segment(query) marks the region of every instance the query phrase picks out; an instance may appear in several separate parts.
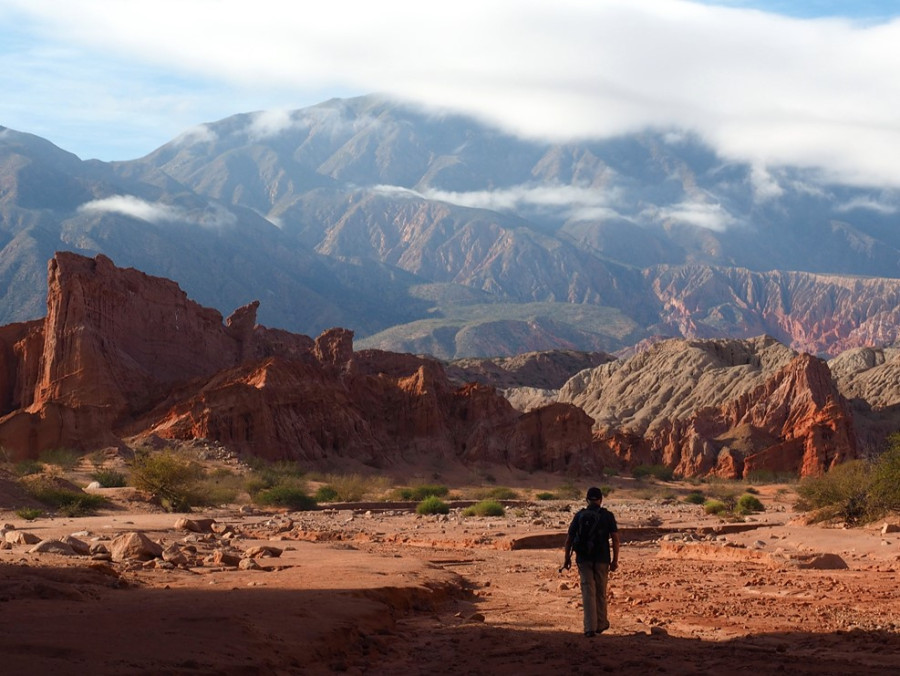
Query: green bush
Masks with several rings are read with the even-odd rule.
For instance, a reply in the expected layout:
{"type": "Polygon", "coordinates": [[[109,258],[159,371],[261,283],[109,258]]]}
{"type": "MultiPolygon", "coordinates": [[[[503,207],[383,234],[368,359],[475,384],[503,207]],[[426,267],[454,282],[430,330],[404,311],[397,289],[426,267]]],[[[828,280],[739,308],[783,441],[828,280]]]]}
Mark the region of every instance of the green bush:
{"type": "Polygon", "coordinates": [[[99,483],[104,488],[123,487],[127,485],[127,477],[124,473],[110,469],[100,469],[91,474],[91,478],[99,483]]]}
{"type": "Polygon", "coordinates": [[[139,489],[144,490],[159,499],[164,509],[171,512],[189,512],[192,505],[206,504],[201,489],[201,481],[204,477],[204,472],[201,466],[167,449],[161,452],[143,451],[136,452],[132,465],[130,478],[132,485],[139,489]]]}
{"type": "Polygon", "coordinates": [[[16,463],[13,469],[14,473],[19,477],[32,476],[30,475],[40,474],[43,470],[44,464],[34,459],[26,459],[16,463]]]}
{"type": "Polygon", "coordinates": [[[243,477],[227,469],[221,468],[205,474],[200,480],[192,498],[192,506],[220,506],[234,503],[237,499],[239,493],[244,481],[243,477]]]}
{"type": "Polygon", "coordinates": [[[296,511],[313,510],[316,506],[316,500],[307,494],[304,487],[290,482],[284,482],[260,491],[255,495],[254,500],[258,505],[284,507],[296,511]]]}
{"type": "Polygon", "coordinates": [[[883,514],[893,511],[900,511],[900,436],[895,435],[891,436],[892,447],[880,456],[874,464],[871,475],[871,486],[869,491],[870,511],[874,518],[880,518],[883,514]]]}
{"type": "Polygon", "coordinates": [[[66,516],[75,517],[88,515],[93,513],[99,508],[106,504],[106,499],[101,496],[89,494],[79,490],[75,490],[57,485],[52,480],[44,479],[39,479],[23,484],[28,493],[37,500],[51,507],[61,514],[66,516]]]}
{"type": "Polygon", "coordinates": [[[803,511],[817,511],[816,520],[840,518],[850,525],[866,521],[870,517],[869,492],[872,482],[872,469],[868,463],[862,460],[853,460],[836,466],[822,476],[805,478],[798,485],[797,489],[799,497],[797,508],[803,511]]]}
{"type": "Polygon", "coordinates": [[[429,497],[445,497],[449,492],[449,487],[442,485],[437,485],[423,484],[412,487],[405,487],[397,489],[397,494],[400,500],[411,501],[422,501],[429,497]]]}
{"type": "Polygon", "coordinates": [[[507,487],[497,486],[498,487],[482,488],[473,490],[471,494],[475,499],[484,500],[490,499],[497,500],[514,500],[520,498],[517,492],[507,487]]]}
{"type": "Polygon", "coordinates": [[[476,504],[466,508],[463,512],[463,516],[505,516],[505,510],[502,504],[494,500],[482,500],[476,504]]]}
{"type": "Polygon", "coordinates": [[[19,517],[28,521],[31,521],[43,516],[44,514],[43,510],[36,508],[29,507],[25,507],[16,510],[15,512],[19,517]]]}
{"type": "Polygon", "coordinates": [[[416,510],[417,514],[423,515],[440,514],[445,514],[449,513],[449,506],[437,496],[432,495],[425,498],[417,505],[416,510]]]}
{"type": "Polygon", "coordinates": [[[329,474],[323,479],[329,490],[325,494],[327,498],[321,500],[326,501],[333,501],[356,502],[363,500],[368,496],[381,496],[387,488],[387,480],[383,477],[375,477],[358,474],[329,474]],[[331,491],[335,492],[331,498],[331,491]]]}
{"type": "Polygon", "coordinates": [[[790,472],[776,472],[769,470],[754,469],[745,478],[748,483],[753,484],[771,484],[784,483],[793,484],[797,483],[797,479],[796,475],[790,472]]]}
{"type": "Polygon", "coordinates": [[[562,499],[583,499],[586,491],[576,486],[574,482],[568,480],[560,485],[557,491],[557,495],[562,499]]]}
{"type": "Polygon", "coordinates": [[[764,506],[758,498],[751,494],[748,493],[741,496],[737,501],[735,509],[735,513],[743,515],[757,512],[761,512],[765,510],[764,506]]]}
{"type": "Polygon", "coordinates": [[[716,514],[716,515],[725,513],[728,509],[725,503],[719,500],[713,499],[708,499],[703,504],[704,511],[708,514],[716,514]]]}
{"type": "Polygon", "coordinates": [[[554,500],[558,498],[554,493],[550,492],[540,492],[535,495],[536,499],[540,501],[554,500]]]}
{"type": "Polygon", "coordinates": [[[46,464],[57,466],[67,471],[72,471],[81,459],[81,453],[72,449],[58,448],[56,449],[48,449],[39,454],[39,460],[46,464]]]}
{"type": "Polygon", "coordinates": [[[314,496],[317,502],[335,502],[339,500],[339,493],[332,485],[323,485],[318,488],[314,496]]]}
{"type": "Polygon", "coordinates": [[[637,479],[642,479],[646,477],[650,477],[665,482],[672,481],[674,477],[674,470],[663,465],[639,465],[632,470],[633,477],[637,479]]]}
{"type": "Polygon", "coordinates": [[[684,502],[690,504],[701,505],[706,502],[706,496],[702,492],[698,491],[692,491],[684,497],[684,502]]]}

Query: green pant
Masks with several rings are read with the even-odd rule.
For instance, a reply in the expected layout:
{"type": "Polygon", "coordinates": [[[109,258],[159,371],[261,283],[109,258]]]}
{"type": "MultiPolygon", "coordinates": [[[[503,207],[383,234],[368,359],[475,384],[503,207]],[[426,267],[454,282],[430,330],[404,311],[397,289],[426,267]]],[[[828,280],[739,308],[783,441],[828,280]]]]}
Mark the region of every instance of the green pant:
{"type": "Polygon", "coordinates": [[[609,564],[597,562],[578,562],[578,567],[583,604],[584,632],[598,632],[606,630],[610,626],[608,618],[607,591],[609,564]]]}

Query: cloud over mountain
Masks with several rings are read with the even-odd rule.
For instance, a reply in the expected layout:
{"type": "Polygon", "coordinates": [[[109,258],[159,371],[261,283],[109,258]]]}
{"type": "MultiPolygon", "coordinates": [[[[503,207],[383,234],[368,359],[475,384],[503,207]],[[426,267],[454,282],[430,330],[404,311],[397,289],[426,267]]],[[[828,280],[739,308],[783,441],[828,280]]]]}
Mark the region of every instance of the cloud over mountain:
{"type": "MultiPolygon", "coordinates": [[[[702,137],[726,157],[764,168],[790,165],[817,170],[830,180],[854,184],[899,185],[894,158],[900,154],[900,132],[895,113],[900,102],[900,21],[795,18],[751,9],[677,0],[609,0],[599,3],[563,0],[550,4],[511,1],[436,3],[335,1],[310,7],[279,0],[261,0],[251,4],[230,0],[215,3],[149,2],[10,0],[0,14],[6,24],[29,27],[47,47],[7,53],[0,85],[25,97],[55,91],[54,53],[64,55],[66,108],[84,128],[91,114],[146,129],[148,115],[165,113],[172,132],[241,109],[287,109],[329,91],[341,94],[380,91],[441,109],[462,111],[527,136],[558,141],[607,137],[649,129],[688,130],[702,137]],[[145,92],[140,95],[126,79],[137,72],[143,77],[145,92]]],[[[270,113],[256,119],[256,133],[273,133],[291,121],[286,113],[270,113]]],[[[17,112],[9,102],[0,111],[5,118],[17,112]]]]}

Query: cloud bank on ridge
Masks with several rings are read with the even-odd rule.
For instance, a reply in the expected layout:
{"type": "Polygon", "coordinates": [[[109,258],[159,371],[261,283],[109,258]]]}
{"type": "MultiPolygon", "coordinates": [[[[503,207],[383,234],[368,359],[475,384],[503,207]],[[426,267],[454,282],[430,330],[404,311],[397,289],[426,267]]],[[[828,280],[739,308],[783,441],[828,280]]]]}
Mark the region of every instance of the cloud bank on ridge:
{"type": "MultiPolygon", "coordinates": [[[[106,0],[7,0],[6,5],[35,24],[43,39],[61,42],[112,63],[122,59],[184,81],[186,97],[203,96],[192,83],[204,83],[216,94],[229,87],[246,99],[249,92],[270,92],[261,98],[285,108],[304,91],[383,92],[418,102],[473,114],[521,134],[556,140],[617,135],[651,127],[685,129],[698,134],[726,156],[764,167],[788,164],[823,170],[824,177],[857,184],[900,185],[894,159],[900,155],[900,19],[873,24],[841,19],[799,19],[738,7],[723,7],[682,0],[583,0],[428,3],[391,0],[379,3],[339,0],[313,6],[281,0],[222,0],[110,2],[106,0]]],[[[283,113],[259,118],[261,135],[287,123],[283,113]]],[[[232,115],[235,98],[204,107],[232,115]]],[[[103,105],[115,106],[115,81],[110,82],[103,105]]],[[[128,68],[109,66],[110,75],[120,79],[128,68]]],[[[69,66],[66,77],[79,77],[69,66]]]]}

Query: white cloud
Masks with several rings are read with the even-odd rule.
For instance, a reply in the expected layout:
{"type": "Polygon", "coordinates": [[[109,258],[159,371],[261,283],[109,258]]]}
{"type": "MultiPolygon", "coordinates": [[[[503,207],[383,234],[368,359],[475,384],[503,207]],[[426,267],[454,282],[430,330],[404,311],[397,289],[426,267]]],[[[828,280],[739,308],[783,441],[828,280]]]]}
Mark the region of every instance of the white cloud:
{"type": "Polygon", "coordinates": [[[780,197],[785,192],[775,177],[773,177],[765,167],[758,164],[754,164],[751,169],[751,174],[750,178],[754,193],[756,199],[761,202],[780,197]]]}
{"type": "Polygon", "coordinates": [[[251,140],[259,140],[274,136],[293,127],[294,123],[290,112],[282,109],[265,111],[254,114],[248,127],[247,133],[251,140]]]}
{"type": "Polygon", "coordinates": [[[187,210],[176,206],[149,202],[130,195],[119,195],[88,202],[79,206],[79,211],[91,213],[117,213],[153,224],[168,223],[180,223],[212,228],[229,227],[237,224],[236,216],[220,205],[212,203],[202,210],[187,210]]]}
{"type": "Polygon", "coordinates": [[[212,128],[205,124],[201,124],[192,127],[187,130],[174,139],[173,143],[177,145],[190,145],[208,143],[214,143],[217,139],[217,134],[212,128]]]}
{"type": "Polygon", "coordinates": [[[684,202],[673,206],[660,208],[654,207],[642,213],[643,218],[654,221],[670,221],[676,223],[690,225],[720,232],[739,223],[737,219],[718,204],[702,202],[684,202]]]}
{"type": "MultiPolygon", "coordinates": [[[[304,92],[331,89],[361,93],[382,92],[475,114],[524,134],[556,138],[615,135],[651,127],[684,129],[702,136],[728,157],[767,167],[788,164],[821,169],[837,181],[900,185],[894,158],[900,156],[900,20],[871,24],[838,19],[795,19],[742,8],[711,6],[683,0],[503,0],[436,3],[388,0],[379,3],[345,0],[311,4],[277,0],[164,0],[123,2],[111,0],[6,0],[5,4],[38,25],[44,37],[118,63],[123,61],[185,79],[185,98],[205,96],[193,83],[202,82],[216,97],[229,87],[242,95],[217,102],[223,116],[247,110],[227,109],[256,91],[259,99],[281,98],[283,107],[304,92]]],[[[284,115],[261,119],[263,132],[287,121],[284,115]]]]}
{"type": "Polygon", "coordinates": [[[92,201],[79,206],[79,211],[90,212],[105,212],[116,213],[152,223],[185,221],[185,212],[179,208],[168,205],[148,202],[133,196],[121,195],[92,201]]]}
{"type": "Polygon", "coordinates": [[[523,207],[538,207],[565,208],[571,213],[587,208],[607,208],[614,200],[617,193],[614,189],[597,190],[584,187],[561,185],[554,186],[540,185],[536,186],[520,185],[509,188],[493,190],[461,192],[456,192],[437,190],[427,190],[423,192],[425,197],[448,202],[462,206],[503,211],[513,211],[523,207]]]}
{"type": "Polygon", "coordinates": [[[840,212],[847,212],[857,210],[866,210],[875,212],[884,215],[891,215],[898,212],[898,207],[896,203],[886,203],[873,198],[869,198],[859,197],[837,206],[836,210],[840,212]]]}

